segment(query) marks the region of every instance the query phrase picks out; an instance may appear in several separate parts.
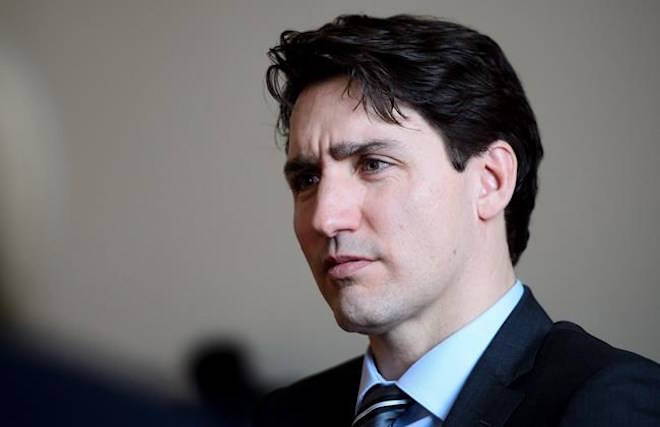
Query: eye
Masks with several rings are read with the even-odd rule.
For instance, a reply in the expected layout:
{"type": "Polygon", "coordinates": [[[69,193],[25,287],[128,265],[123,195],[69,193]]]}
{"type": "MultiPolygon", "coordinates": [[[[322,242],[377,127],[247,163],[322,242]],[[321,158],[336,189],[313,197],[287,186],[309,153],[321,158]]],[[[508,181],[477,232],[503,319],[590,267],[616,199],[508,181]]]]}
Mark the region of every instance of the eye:
{"type": "Polygon", "coordinates": [[[368,157],[361,160],[359,167],[362,172],[369,173],[375,173],[387,168],[392,164],[378,158],[368,157]]]}
{"type": "Polygon", "coordinates": [[[300,173],[295,175],[289,180],[289,184],[291,189],[294,193],[299,193],[304,191],[317,184],[320,180],[319,174],[311,173],[300,173]]]}

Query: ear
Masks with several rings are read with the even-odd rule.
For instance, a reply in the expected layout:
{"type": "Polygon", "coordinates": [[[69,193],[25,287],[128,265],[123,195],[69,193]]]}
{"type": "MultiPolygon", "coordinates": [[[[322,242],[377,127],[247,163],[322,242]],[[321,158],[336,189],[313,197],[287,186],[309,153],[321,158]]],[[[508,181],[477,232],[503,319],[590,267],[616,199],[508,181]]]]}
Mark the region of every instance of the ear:
{"type": "Polygon", "coordinates": [[[480,219],[486,221],[492,219],[505,209],[509,202],[515,189],[517,173],[517,159],[514,151],[510,145],[506,142],[499,140],[490,144],[486,152],[481,155],[479,175],[480,178],[479,183],[478,214],[480,219]]]}

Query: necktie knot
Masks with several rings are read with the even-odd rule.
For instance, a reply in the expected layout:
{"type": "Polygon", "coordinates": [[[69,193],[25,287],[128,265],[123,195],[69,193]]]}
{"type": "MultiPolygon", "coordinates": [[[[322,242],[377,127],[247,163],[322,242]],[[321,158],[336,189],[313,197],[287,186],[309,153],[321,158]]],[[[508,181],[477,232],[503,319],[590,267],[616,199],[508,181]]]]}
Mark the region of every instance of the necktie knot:
{"type": "Polygon", "coordinates": [[[376,385],[368,391],[358,408],[357,414],[354,419],[352,427],[388,427],[412,404],[412,399],[402,391],[396,385],[376,385]]]}

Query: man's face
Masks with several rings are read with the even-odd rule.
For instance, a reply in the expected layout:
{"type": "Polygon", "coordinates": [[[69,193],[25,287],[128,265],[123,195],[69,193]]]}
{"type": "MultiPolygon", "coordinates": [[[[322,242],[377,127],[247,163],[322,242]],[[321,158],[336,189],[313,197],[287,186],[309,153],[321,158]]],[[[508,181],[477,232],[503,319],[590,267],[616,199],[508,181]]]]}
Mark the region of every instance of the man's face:
{"type": "Polygon", "coordinates": [[[418,113],[409,108],[403,108],[402,126],[386,123],[356,105],[359,91],[352,87],[351,96],[345,91],[346,79],[338,78],[307,88],[298,99],[291,115],[289,144],[285,174],[293,192],[295,233],[320,290],[334,313],[339,325],[346,330],[378,335],[410,322],[425,322],[426,318],[435,316],[451,298],[446,298],[460,282],[471,253],[478,216],[473,200],[478,189],[469,177],[469,169],[460,174],[450,164],[442,138],[418,113]]]}

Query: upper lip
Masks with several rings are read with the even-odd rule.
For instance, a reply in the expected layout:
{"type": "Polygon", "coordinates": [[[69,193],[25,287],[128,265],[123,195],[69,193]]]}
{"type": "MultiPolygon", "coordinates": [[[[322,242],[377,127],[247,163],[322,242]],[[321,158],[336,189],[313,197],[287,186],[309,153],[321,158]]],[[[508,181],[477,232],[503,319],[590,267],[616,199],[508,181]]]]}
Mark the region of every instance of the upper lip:
{"type": "Polygon", "coordinates": [[[370,258],[358,255],[343,254],[337,255],[327,256],[324,260],[324,265],[327,270],[335,266],[336,265],[348,262],[363,261],[372,261],[372,259],[370,258]]]}

